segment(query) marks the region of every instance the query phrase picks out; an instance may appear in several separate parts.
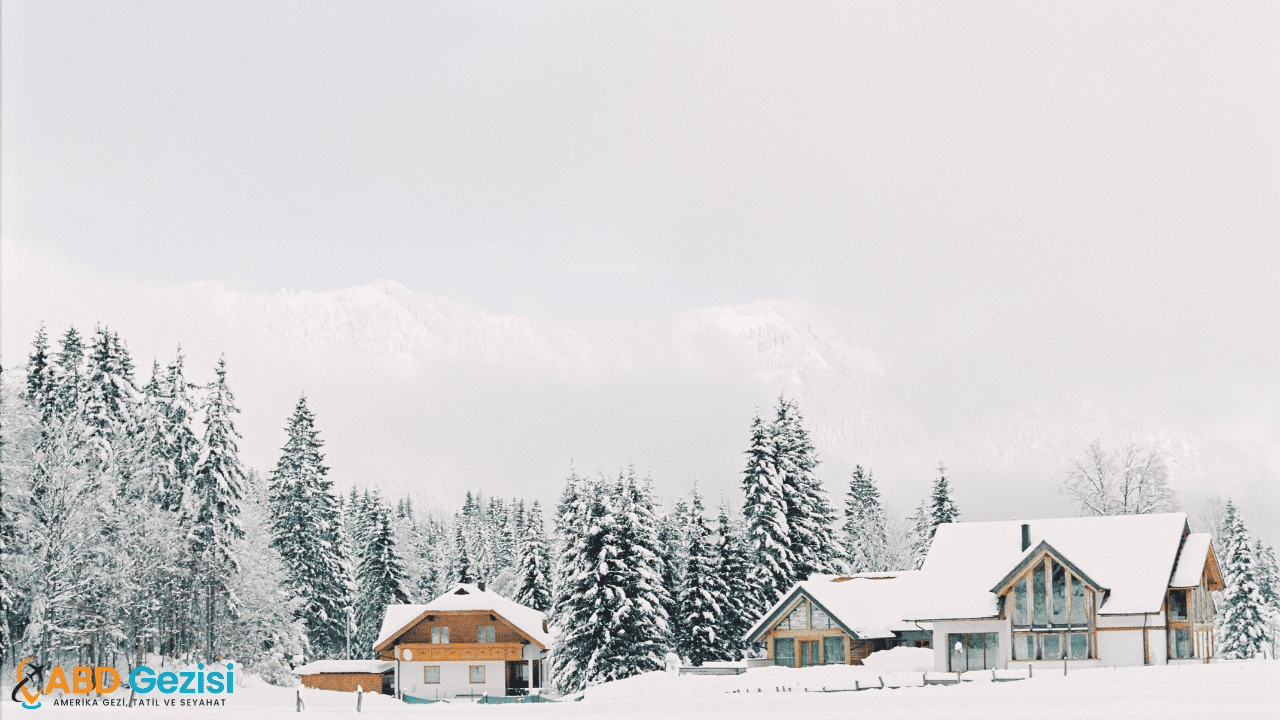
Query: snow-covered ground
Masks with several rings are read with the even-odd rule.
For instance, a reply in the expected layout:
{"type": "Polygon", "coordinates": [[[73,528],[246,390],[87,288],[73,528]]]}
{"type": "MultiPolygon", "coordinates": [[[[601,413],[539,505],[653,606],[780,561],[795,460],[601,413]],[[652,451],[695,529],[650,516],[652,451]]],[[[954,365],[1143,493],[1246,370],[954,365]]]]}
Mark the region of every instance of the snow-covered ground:
{"type": "MultiPolygon", "coordinates": [[[[1030,680],[996,683],[982,679],[953,686],[906,687],[856,692],[819,692],[822,688],[852,687],[854,680],[874,682],[877,675],[873,668],[834,666],[801,669],[759,668],[738,676],[684,677],[653,673],[589,689],[583,701],[533,705],[481,705],[460,701],[447,704],[407,705],[383,696],[365,695],[363,713],[357,716],[352,694],[303,689],[306,711],[295,713],[294,690],[253,682],[237,688],[224,707],[88,708],[55,708],[47,697],[35,717],[68,718],[228,718],[239,720],[302,718],[530,718],[535,720],[566,718],[691,718],[713,720],[719,718],[846,717],[907,718],[1019,717],[1107,718],[1268,718],[1280,717],[1280,661],[1252,661],[1199,665],[1080,670],[1067,675],[1040,671],[1030,680]]],[[[887,684],[919,682],[919,673],[884,673],[887,684]]],[[[4,688],[4,717],[23,717],[25,712],[8,700],[9,688],[4,688]]],[[[152,693],[149,697],[175,698],[152,693]]]]}

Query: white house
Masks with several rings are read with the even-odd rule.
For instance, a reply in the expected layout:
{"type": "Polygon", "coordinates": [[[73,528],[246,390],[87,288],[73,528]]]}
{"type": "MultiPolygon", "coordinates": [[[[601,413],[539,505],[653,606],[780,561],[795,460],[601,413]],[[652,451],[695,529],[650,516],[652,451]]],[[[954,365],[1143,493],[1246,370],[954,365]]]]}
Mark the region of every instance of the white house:
{"type": "Polygon", "coordinates": [[[494,697],[522,694],[543,686],[543,664],[553,640],[543,613],[519,604],[485,589],[482,584],[457,584],[428,604],[392,605],[387,608],[374,649],[382,660],[396,661],[395,684],[398,695],[421,700],[430,700],[487,695],[494,697]]]}
{"type": "Polygon", "coordinates": [[[1191,534],[1184,513],[997,522],[952,523],[939,526],[922,569],[910,579],[913,586],[902,612],[903,620],[931,624],[936,670],[955,671],[995,668],[1039,662],[1083,666],[1112,665],[1125,666],[1207,661],[1215,655],[1213,632],[1214,606],[1210,591],[1223,589],[1222,579],[1208,534],[1191,534]]]}

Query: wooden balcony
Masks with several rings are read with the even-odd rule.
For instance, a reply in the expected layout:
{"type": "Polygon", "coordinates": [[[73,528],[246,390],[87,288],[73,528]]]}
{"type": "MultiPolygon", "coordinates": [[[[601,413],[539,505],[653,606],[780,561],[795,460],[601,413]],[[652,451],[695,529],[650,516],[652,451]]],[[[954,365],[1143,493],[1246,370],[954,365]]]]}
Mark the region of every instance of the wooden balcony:
{"type": "Polygon", "coordinates": [[[412,650],[412,661],[518,661],[523,659],[523,643],[406,643],[397,646],[399,657],[404,660],[403,649],[412,650]]]}

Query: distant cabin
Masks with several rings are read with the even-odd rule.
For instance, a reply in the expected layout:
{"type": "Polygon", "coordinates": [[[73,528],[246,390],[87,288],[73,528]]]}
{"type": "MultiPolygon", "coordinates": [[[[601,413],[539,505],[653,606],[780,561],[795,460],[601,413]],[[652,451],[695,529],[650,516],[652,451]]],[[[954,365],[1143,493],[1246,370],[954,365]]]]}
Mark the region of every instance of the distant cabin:
{"type": "Polygon", "coordinates": [[[543,666],[553,639],[543,613],[486,590],[482,584],[457,584],[428,604],[388,606],[374,649],[381,659],[395,662],[395,685],[399,695],[422,700],[447,699],[457,697],[524,695],[543,686],[543,666]]]}
{"type": "Polygon", "coordinates": [[[902,645],[929,647],[933,635],[926,629],[902,619],[902,609],[912,572],[846,575],[816,575],[795,585],[781,600],[773,605],[748,633],[748,641],[765,643],[769,659],[776,665],[795,667],[830,664],[862,665],[862,660],[874,651],[902,645]]]}
{"type": "Polygon", "coordinates": [[[1211,593],[1224,587],[1209,535],[1191,533],[1184,513],[940,524],[921,571],[914,574],[901,618],[931,627],[936,669],[955,672],[1042,663],[1069,664],[1080,667],[1107,665],[1123,666],[1207,662],[1216,655],[1213,627],[1216,610],[1211,593]]]}
{"type": "Polygon", "coordinates": [[[298,676],[303,686],[317,689],[348,692],[355,692],[359,689],[365,692],[391,695],[395,662],[375,660],[318,660],[295,668],[292,673],[298,676]]]}

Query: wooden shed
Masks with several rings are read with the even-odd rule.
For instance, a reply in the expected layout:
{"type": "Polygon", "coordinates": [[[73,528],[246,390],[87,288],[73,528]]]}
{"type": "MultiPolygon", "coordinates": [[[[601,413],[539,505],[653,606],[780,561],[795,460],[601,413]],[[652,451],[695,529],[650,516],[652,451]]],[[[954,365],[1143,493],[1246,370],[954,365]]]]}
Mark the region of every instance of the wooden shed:
{"type": "Polygon", "coordinates": [[[300,678],[303,686],[317,689],[347,692],[356,692],[359,687],[365,692],[384,694],[391,694],[391,683],[395,668],[395,663],[381,660],[319,660],[295,668],[292,672],[300,678]]]}

